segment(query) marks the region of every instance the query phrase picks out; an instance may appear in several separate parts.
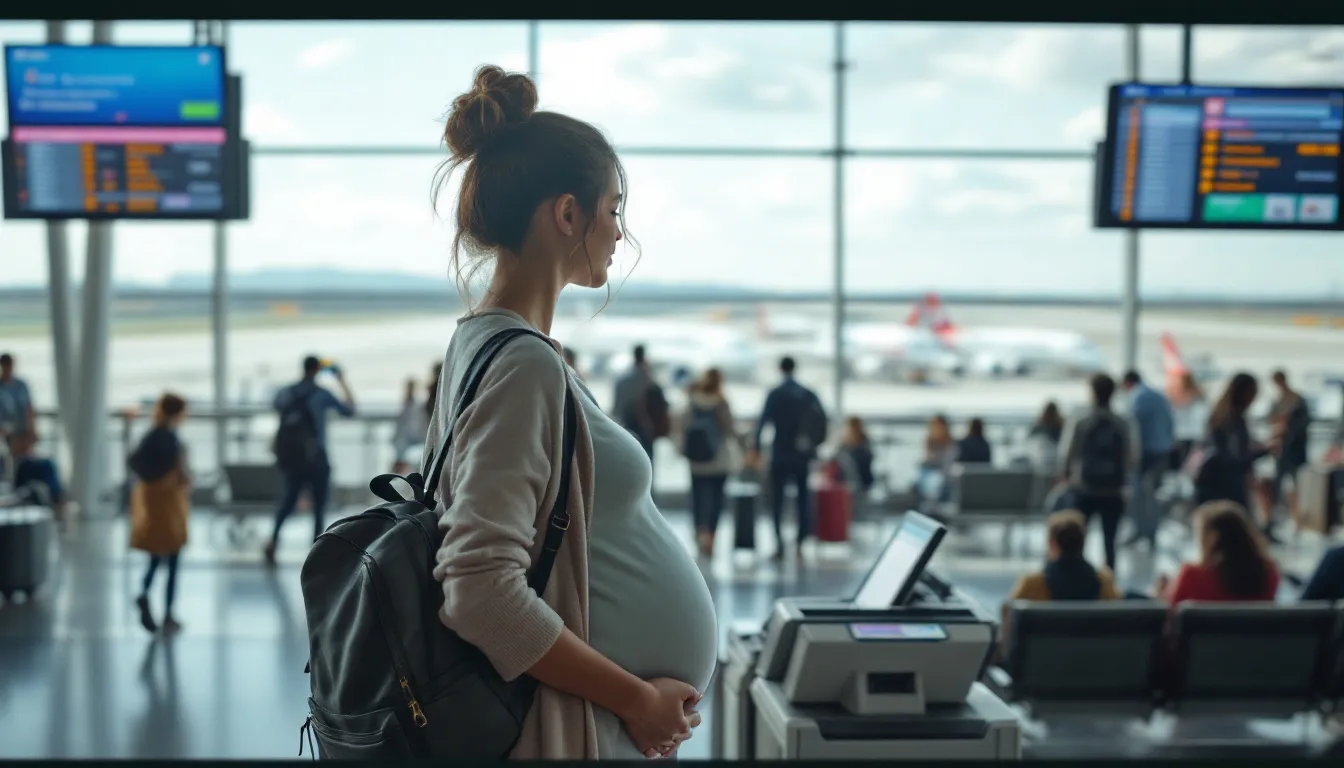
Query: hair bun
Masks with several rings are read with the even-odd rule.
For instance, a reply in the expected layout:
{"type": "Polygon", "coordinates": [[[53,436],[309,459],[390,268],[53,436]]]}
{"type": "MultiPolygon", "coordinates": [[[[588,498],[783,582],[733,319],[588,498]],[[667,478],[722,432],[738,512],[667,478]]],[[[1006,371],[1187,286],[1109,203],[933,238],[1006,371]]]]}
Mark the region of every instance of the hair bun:
{"type": "Polygon", "coordinates": [[[525,122],[535,112],[538,100],[535,84],[526,74],[510,73],[495,65],[484,65],[476,70],[472,88],[455,99],[446,122],[444,138],[454,158],[464,160],[474,156],[495,137],[510,126],[525,122]]]}

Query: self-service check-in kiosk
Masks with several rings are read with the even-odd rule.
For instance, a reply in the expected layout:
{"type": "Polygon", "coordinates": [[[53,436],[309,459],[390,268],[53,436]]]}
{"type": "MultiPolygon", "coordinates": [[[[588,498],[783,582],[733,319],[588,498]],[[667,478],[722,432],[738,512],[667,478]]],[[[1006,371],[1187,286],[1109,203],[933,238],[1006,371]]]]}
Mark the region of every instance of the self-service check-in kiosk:
{"type": "Polygon", "coordinates": [[[763,632],[733,631],[722,667],[717,713],[719,755],[727,759],[814,758],[1019,758],[1020,733],[1015,713],[977,682],[994,642],[994,624],[968,600],[924,570],[946,531],[940,524],[918,513],[909,512],[852,600],[808,597],[779,599],[763,632]]]}

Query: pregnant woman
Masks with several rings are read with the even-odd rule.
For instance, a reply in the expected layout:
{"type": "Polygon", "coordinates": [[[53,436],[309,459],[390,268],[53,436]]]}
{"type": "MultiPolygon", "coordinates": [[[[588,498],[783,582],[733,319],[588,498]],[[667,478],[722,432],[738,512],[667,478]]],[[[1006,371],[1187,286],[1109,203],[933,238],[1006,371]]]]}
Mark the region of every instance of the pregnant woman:
{"type": "Polygon", "coordinates": [[[452,261],[464,294],[481,267],[493,268],[486,294],[459,322],[448,348],[426,445],[437,446],[445,429],[455,429],[452,451],[440,484],[447,530],[435,572],[444,588],[443,623],[481,650],[506,680],[527,674],[542,683],[511,757],[557,759],[669,757],[701,721],[696,706],[713,671],[717,646],[716,618],[708,588],[690,555],[669,530],[651,500],[651,462],[636,440],[607,417],[564,362],[560,344],[527,335],[504,347],[485,374],[473,404],[449,425],[472,356],[496,333],[517,327],[549,334],[559,294],[566,285],[603,288],[616,244],[624,236],[624,171],[610,143],[591,125],[557,113],[536,111],[536,86],[526,77],[489,66],[478,69],[472,89],[454,101],[444,135],[452,156],[439,175],[443,183],[461,168],[452,261]],[[559,488],[565,396],[570,391],[580,406],[569,508],[571,519],[547,590],[539,597],[525,582],[559,488]]]}

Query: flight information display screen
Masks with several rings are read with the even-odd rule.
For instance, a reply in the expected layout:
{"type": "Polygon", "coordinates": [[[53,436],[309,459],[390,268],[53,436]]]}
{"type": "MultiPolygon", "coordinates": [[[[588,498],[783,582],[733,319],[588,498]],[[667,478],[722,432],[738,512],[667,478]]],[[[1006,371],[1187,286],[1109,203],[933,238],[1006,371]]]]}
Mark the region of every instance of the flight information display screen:
{"type": "Polygon", "coordinates": [[[225,67],[222,47],[213,46],[125,46],[9,45],[4,48],[10,126],[97,125],[156,126],[219,126],[225,123],[225,67]]]}
{"type": "Polygon", "coordinates": [[[226,175],[230,173],[225,128],[49,127],[15,127],[6,148],[5,189],[6,216],[12,218],[223,218],[229,214],[226,175]]]}
{"type": "Polygon", "coordinates": [[[1097,224],[1102,227],[1342,230],[1340,214],[1341,180],[1341,140],[1344,136],[1344,90],[1174,85],[1121,84],[1112,87],[1109,94],[1107,137],[1099,186],[1101,201],[1097,224]]]}

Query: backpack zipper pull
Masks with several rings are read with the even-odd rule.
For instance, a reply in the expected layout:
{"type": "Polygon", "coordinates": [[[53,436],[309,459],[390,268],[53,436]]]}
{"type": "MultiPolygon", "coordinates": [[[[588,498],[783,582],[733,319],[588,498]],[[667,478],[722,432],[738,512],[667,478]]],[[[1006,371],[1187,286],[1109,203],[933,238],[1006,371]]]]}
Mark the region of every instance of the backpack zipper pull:
{"type": "Polygon", "coordinates": [[[418,702],[415,698],[405,677],[400,677],[399,682],[402,690],[408,702],[408,705],[412,714],[413,720],[417,727],[424,728],[427,724],[427,719],[423,713],[418,702]]]}

